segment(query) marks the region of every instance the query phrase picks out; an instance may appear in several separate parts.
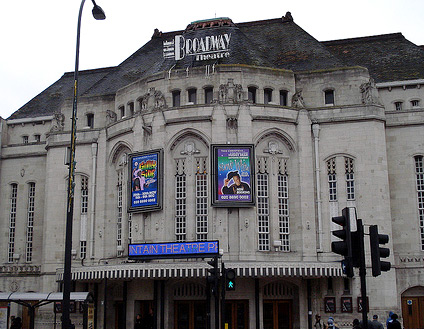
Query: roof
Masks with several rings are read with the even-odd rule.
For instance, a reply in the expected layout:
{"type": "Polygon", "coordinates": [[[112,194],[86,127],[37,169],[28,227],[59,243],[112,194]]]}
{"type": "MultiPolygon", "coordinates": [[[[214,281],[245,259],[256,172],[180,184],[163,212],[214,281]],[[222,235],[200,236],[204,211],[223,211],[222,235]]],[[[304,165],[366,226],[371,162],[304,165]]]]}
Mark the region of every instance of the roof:
{"type": "Polygon", "coordinates": [[[359,65],[367,67],[371,76],[377,82],[387,82],[416,79],[420,79],[424,78],[424,49],[407,40],[401,33],[390,34],[348,39],[330,41],[322,42],[332,53],[341,59],[348,65],[359,65]]]}
{"type": "MultiPolygon", "coordinates": [[[[61,107],[65,99],[70,99],[73,97],[74,77],[74,72],[64,73],[62,77],[23,106],[17,111],[12,114],[7,120],[38,117],[49,116],[60,110],[61,107]]],[[[84,91],[90,87],[114,69],[115,68],[104,68],[100,69],[83,71],[79,71],[78,88],[78,94],[80,95],[84,93],[84,91]]]]}
{"type": "MultiPolygon", "coordinates": [[[[28,292],[24,293],[18,292],[4,292],[0,294],[0,301],[63,301],[63,292],[54,292],[46,293],[28,292]]],[[[77,301],[86,301],[91,297],[91,293],[87,292],[70,292],[70,300],[77,301]]]]}
{"type": "MultiPolygon", "coordinates": [[[[79,96],[88,96],[114,95],[121,88],[137,80],[172,69],[180,69],[217,64],[238,64],[291,70],[295,72],[315,70],[331,69],[348,66],[363,66],[368,68],[371,75],[377,83],[399,80],[424,79],[424,49],[405,39],[400,33],[369,37],[320,42],[302,29],[294,21],[290,12],[280,18],[234,24],[228,17],[191,22],[185,30],[163,33],[156,29],[151,39],[123,62],[115,67],[84,71],[79,72],[79,96]],[[180,35],[187,39],[205,40],[212,32],[216,35],[226,35],[231,37],[230,56],[217,59],[210,59],[202,61],[194,61],[194,56],[189,56],[177,61],[173,58],[164,58],[164,42],[172,42],[176,36],[180,35]]],[[[66,73],[65,75],[10,116],[9,119],[17,119],[50,115],[61,110],[64,100],[73,96],[73,73],[66,73]]]]}

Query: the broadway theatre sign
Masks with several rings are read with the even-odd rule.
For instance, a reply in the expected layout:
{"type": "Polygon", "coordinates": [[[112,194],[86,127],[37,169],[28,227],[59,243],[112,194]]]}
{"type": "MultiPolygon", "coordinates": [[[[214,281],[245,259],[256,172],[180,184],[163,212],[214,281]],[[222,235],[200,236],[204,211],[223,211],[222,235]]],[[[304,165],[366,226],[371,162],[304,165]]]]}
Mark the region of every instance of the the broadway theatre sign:
{"type": "Polygon", "coordinates": [[[175,36],[174,40],[170,41],[163,41],[163,54],[164,58],[169,59],[181,60],[188,56],[194,56],[196,61],[210,60],[222,58],[226,58],[230,56],[230,49],[231,33],[225,34],[207,36],[199,38],[185,38],[184,36],[180,35],[175,36]]]}

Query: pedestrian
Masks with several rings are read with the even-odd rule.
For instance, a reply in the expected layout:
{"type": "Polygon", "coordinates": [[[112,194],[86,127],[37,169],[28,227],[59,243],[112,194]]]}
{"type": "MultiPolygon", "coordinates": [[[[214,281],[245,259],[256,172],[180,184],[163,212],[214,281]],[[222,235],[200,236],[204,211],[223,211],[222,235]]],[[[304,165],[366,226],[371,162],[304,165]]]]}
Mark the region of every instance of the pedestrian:
{"type": "Polygon", "coordinates": [[[140,314],[137,314],[134,326],[134,329],[143,329],[142,323],[142,319],[140,314]]]}
{"type": "Polygon", "coordinates": [[[401,326],[400,322],[396,319],[398,319],[398,315],[394,313],[391,316],[392,321],[390,322],[389,323],[387,329],[402,329],[401,326]]]}
{"type": "Polygon", "coordinates": [[[16,317],[13,321],[11,325],[10,329],[22,329],[22,321],[20,317],[16,317]]]}
{"type": "Polygon", "coordinates": [[[388,327],[389,322],[392,322],[392,318],[391,317],[394,313],[395,312],[391,311],[390,310],[389,315],[386,321],[386,325],[387,329],[388,327]]]}
{"type": "Polygon", "coordinates": [[[318,314],[317,313],[315,317],[315,321],[314,328],[317,329],[324,329],[324,324],[321,319],[321,316],[318,314]]]}
{"type": "Polygon", "coordinates": [[[327,326],[326,324],[325,329],[339,329],[339,327],[335,322],[333,317],[329,317],[328,321],[327,322],[327,326]]]}
{"type": "Polygon", "coordinates": [[[378,321],[378,315],[374,314],[373,316],[373,320],[370,324],[370,329],[384,329],[383,325],[382,323],[378,321]]]}
{"type": "Polygon", "coordinates": [[[356,329],[362,329],[362,325],[361,327],[360,322],[356,317],[353,321],[353,327],[351,328],[356,329]]]}

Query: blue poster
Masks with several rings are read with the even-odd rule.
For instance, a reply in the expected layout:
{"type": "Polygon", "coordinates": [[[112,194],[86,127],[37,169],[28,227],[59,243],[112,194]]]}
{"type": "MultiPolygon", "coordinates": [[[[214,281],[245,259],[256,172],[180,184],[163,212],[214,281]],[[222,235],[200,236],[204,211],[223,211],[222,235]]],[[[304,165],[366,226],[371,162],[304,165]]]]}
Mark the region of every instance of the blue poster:
{"type": "Polygon", "coordinates": [[[141,208],[145,206],[154,206],[159,204],[158,196],[158,190],[159,182],[158,178],[159,172],[159,154],[156,152],[149,154],[145,154],[137,156],[133,156],[131,159],[131,208],[141,208]]]}

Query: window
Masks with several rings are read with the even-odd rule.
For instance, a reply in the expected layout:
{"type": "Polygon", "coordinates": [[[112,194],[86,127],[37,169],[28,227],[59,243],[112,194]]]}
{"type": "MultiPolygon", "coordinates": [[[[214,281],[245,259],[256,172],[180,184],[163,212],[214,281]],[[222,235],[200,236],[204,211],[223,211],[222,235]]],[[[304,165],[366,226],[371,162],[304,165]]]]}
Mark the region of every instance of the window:
{"type": "Polygon", "coordinates": [[[119,170],[117,174],[118,175],[117,186],[117,218],[116,237],[118,253],[118,256],[122,256],[123,252],[120,248],[120,247],[124,247],[122,245],[122,229],[123,209],[124,205],[123,198],[123,185],[124,187],[123,178],[124,180],[123,170],[119,170]]]}
{"type": "Polygon", "coordinates": [[[324,92],[325,100],[325,104],[328,105],[334,105],[334,90],[327,90],[325,91],[324,92]]]}
{"type": "Polygon", "coordinates": [[[329,187],[329,201],[337,201],[337,188],[336,167],[336,158],[333,158],[327,161],[327,171],[329,187]]]}
{"type": "Polygon", "coordinates": [[[411,103],[412,108],[416,108],[419,107],[419,100],[412,100],[411,103]]]}
{"type": "Polygon", "coordinates": [[[87,230],[88,204],[88,191],[89,193],[88,184],[88,176],[81,176],[81,211],[80,234],[80,259],[85,259],[87,252],[87,240],[86,236],[87,230]]]}
{"type": "Polygon", "coordinates": [[[278,175],[278,190],[279,228],[279,237],[282,243],[281,250],[286,252],[290,251],[290,247],[289,232],[290,234],[289,225],[289,203],[288,186],[287,163],[287,159],[279,159],[279,167],[280,169],[278,175]]]}
{"type": "Polygon", "coordinates": [[[204,89],[205,95],[205,104],[211,104],[213,101],[213,89],[212,87],[208,87],[204,89]]]}
{"type": "Polygon", "coordinates": [[[125,117],[125,108],[124,106],[120,106],[119,109],[119,118],[121,119],[125,117]]]}
{"type": "Polygon", "coordinates": [[[41,135],[37,134],[35,134],[34,137],[34,139],[36,143],[40,143],[41,141],[41,135]]]}
{"type": "Polygon", "coordinates": [[[188,89],[188,102],[193,104],[197,104],[197,90],[194,88],[190,88],[192,89],[188,89]]]}
{"type": "Polygon", "coordinates": [[[176,159],[176,164],[175,187],[175,233],[177,242],[182,242],[186,240],[186,213],[187,209],[186,196],[186,191],[187,185],[186,181],[185,164],[185,159],[176,159]]]}
{"type": "Polygon", "coordinates": [[[87,113],[86,115],[87,123],[87,127],[92,128],[90,129],[94,128],[94,114],[92,113],[87,113]]]}
{"type": "Polygon", "coordinates": [[[256,94],[257,88],[255,87],[248,87],[248,101],[252,103],[256,103],[256,94]]]}
{"type": "Polygon", "coordinates": [[[268,177],[268,173],[259,173],[257,177],[258,188],[257,192],[258,194],[257,198],[258,204],[257,203],[258,219],[258,227],[259,231],[258,246],[259,251],[270,251],[270,241],[269,220],[270,222],[269,213],[269,197],[268,193],[269,187],[268,177]]]}
{"type": "Polygon", "coordinates": [[[130,111],[128,111],[130,116],[132,117],[134,114],[134,102],[130,102],[129,104],[128,102],[128,110],[130,111]]]}
{"type": "Polygon", "coordinates": [[[35,183],[29,183],[28,197],[27,220],[27,225],[26,248],[26,254],[25,256],[26,262],[32,262],[33,250],[34,226],[35,210],[35,183]]]}
{"type": "Polygon", "coordinates": [[[416,184],[417,194],[418,212],[420,232],[420,238],[421,250],[424,251],[424,165],[423,156],[415,156],[415,166],[416,184]]]}
{"type": "Polygon", "coordinates": [[[288,92],[284,90],[280,90],[280,105],[285,106],[287,106],[287,102],[288,92]]]}
{"type": "Polygon", "coordinates": [[[351,158],[345,157],[345,168],[346,182],[346,186],[347,200],[350,201],[354,200],[355,198],[354,177],[354,160],[351,158]]]}
{"type": "Polygon", "coordinates": [[[264,104],[268,104],[272,102],[272,89],[268,88],[265,88],[264,91],[264,104]]]}
{"type": "Polygon", "coordinates": [[[205,157],[195,159],[197,163],[196,182],[196,240],[201,241],[207,240],[208,228],[208,197],[207,190],[208,192],[206,165],[207,158],[205,157]]]}
{"type": "Polygon", "coordinates": [[[29,143],[29,139],[27,135],[25,135],[21,138],[23,138],[23,144],[28,144],[29,143]]]}
{"type": "Polygon", "coordinates": [[[9,230],[8,253],[8,262],[13,262],[13,257],[15,250],[15,241],[16,231],[17,199],[17,195],[18,185],[16,184],[11,184],[10,201],[9,225],[9,230]]]}
{"type": "Polygon", "coordinates": [[[181,105],[180,99],[181,93],[179,90],[174,90],[172,93],[172,101],[173,107],[180,107],[181,105]]]}
{"type": "Polygon", "coordinates": [[[396,102],[394,103],[395,105],[395,110],[397,111],[401,111],[402,109],[402,104],[404,103],[400,102],[396,102]]]}

